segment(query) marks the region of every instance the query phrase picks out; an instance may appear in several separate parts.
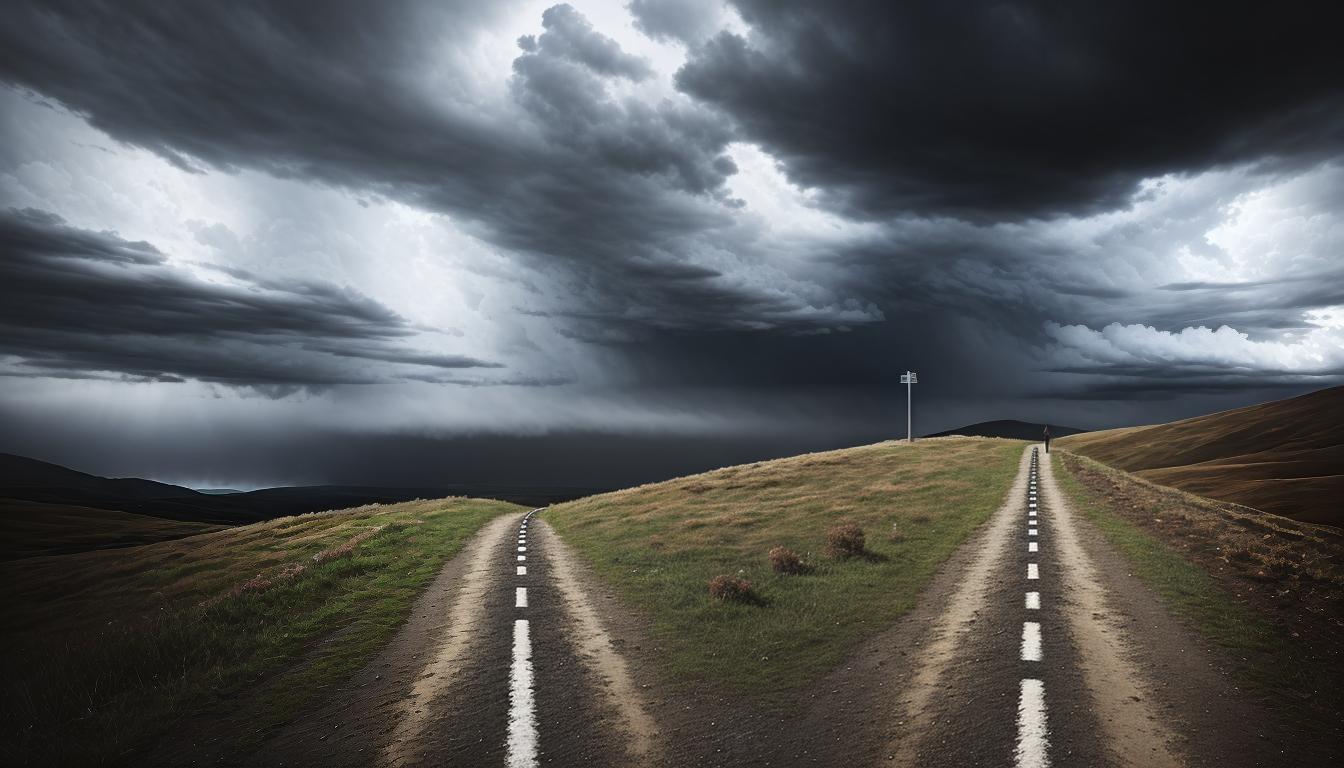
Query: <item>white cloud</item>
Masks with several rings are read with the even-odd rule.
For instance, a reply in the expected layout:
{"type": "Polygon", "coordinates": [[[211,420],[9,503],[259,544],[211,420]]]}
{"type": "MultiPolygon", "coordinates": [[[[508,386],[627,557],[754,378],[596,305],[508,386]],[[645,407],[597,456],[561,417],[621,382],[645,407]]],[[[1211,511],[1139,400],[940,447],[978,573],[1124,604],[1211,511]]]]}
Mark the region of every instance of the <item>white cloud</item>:
{"type": "Polygon", "coordinates": [[[1055,351],[1059,359],[1068,364],[1157,368],[1176,366],[1194,366],[1292,374],[1314,374],[1344,370],[1344,307],[1331,307],[1308,314],[1312,329],[1291,340],[1259,341],[1226,325],[1213,329],[1205,327],[1188,327],[1175,332],[1160,330],[1148,325],[1111,323],[1098,330],[1082,325],[1047,324],[1046,332],[1059,345],[1055,351]]]}

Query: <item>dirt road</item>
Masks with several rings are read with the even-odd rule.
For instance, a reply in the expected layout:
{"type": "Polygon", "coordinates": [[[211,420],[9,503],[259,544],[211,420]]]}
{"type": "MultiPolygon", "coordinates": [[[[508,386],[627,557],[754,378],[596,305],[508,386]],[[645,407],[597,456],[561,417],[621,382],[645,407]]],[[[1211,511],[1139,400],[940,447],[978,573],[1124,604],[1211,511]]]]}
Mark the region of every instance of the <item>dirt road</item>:
{"type": "Polygon", "coordinates": [[[1127,565],[1086,523],[1078,519],[1057,486],[1053,469],[1041,446],[1031,446],[1007,502],[986,529],[923,644],[897,717],[904,723],[890,749],[896,764],[930,766],[1093,766],[1280,765],[1286,757],[1263,736],[1267,717],[1205,659],[1206,645],[1172,617],[1130,573],[1127,565]]]}
{"type": "Polygon", "coordinates": [[[412,617],[374,661],[321,709],[305,716],[268,741],[248,762],[265,765],[505,765],[518,768],[541,765],[638,765],[657,757],[659,737],[626,667],[568,569],[572,557],[544,523],[528,514],[501,517],[488,524],[440,574],[415,606],[412,617]]]}
{"type": "Polygon", "coordinates": [[[659,679],[655,644],[646,641],[642,619],[593,578],[543,522],[530,515],[505,516],[489,524],[437,578],[394,641],[322,710],[311,713],[268,741],[250,764],[535,766],[542,765],[760,766],[788,764],[950,766],[1253,766],[1313,764],[1273,734],[1273,717],[1247,701],[1209,645],[1174,618],[1129,571],[1128,564],[1065,502],[1041,446],[1023,452],[1018,476],[999,510],[942,568],[913,611],[821,681],[800,693],[794,709],[762,709],[722,691],[685,690],[659,679]]]}
{"type": "Polygon", "coordinates": [[[1017,483],[991,526],[989,541],[941,619],[931,653],[923,654],[906,718],[916,726],[903,736],[897,752],[903,765],[1014,765],[1035,768],[1051,765],[1179,765],[1168,748],[1171,738],[1148,707],[1142,674],[1117,650],[1127,641],[1116,627],[1100,628],[1105,615],[1104,592],[1079,545],[1056,489],[1044,480],[1047,471],[1040,448],[1027,450],[1017,483]],[[1141,735],[1145,755],[1132,754],[1134,735],[1141,735]]]}

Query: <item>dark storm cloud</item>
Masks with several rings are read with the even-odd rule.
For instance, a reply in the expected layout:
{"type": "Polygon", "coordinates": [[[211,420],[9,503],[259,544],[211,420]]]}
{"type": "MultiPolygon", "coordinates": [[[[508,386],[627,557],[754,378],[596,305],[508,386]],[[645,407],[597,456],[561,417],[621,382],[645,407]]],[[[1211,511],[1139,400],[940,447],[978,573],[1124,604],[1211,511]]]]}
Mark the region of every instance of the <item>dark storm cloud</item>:
{"type": "Polygon", "coordinates": [[[366,190],[448,214],[473,233],[551,272],[558,295],[572,296],[571,306],[644,328],[826,325],[852,312],[828,306],[828,297],[792,298],[774,286],[728,277],[724,269],[700,263],[707,254],[736,260],[744,269],[761,257],[735,239],[724,182],[736,169],[724,152],[733,135],[726,117],[682,99],[653,103],[614,96],[612,84],[648,80],[649,63],[625,52],[568,5],[557,5],[543,13],[541,35],[522,38],[504,103],[481,103],[459,66],[430,66],[446,52],[461,51],[496,4],[414,2],[291,4],[261,3],[45,2],[13,4],[0,35],[0,77],[63,103],[118,140],[147,148],[186,166],[243,167],[366,190]],[[630,279],[639,271],[681,271],[677,280],[630,279]]]}
{"type": "Polygon", "coordinates": [[[1344,46],[1339,46],[1331,3],[1305,3],[1269,8],[1257,3],[1194,4],[1163,2],[886,2],[874,0],[828,3],[732,0],[753,32],[747,37],[724,32],[699,49],[676,77],[681,89],[732,114],[745,132],[782,159],[792,179],[822,189],[831,204],[857,216],[882,217],[901,211],[946,213],[978,219],[1009,219],[1120,206],[1144,177],[1268,159],[1286,163],[1308,163],[1336,154],[1344,143],[1344,46]]]}
{"type": "Polygon", "coordinates": [[[429,49],[444,31],[471,26],[487,13],[471,2],[378,4],[374,13],[366,2],[276,5],[264,2],[212,3],[163,3],[147,2],[40,2],[11,4],[1,34],[0,68],[6,80],[26,85],[75,109],[112,137],[148,148],[190,167],[195,159],[223,167],[252,164],[283,175],[347,178],[372,165],[390,163],[405,172],[429,154],[442,154],[436,170],[461,170],[452,161],[470,158],[473,165],[499,158],[498,151],[484,151],[498,143],[486,126],[448,119],[426,98],[411,98],[406,48],[429,49]]]}
{"type": "Polygon", "coordinates": [[[127,241],[112,233],[88,231],[69,226],[59,217],[41,210],[0,210],[0,355],[12,358],[5,375],[111,378],[121,375],[137,380],[174,382],[186,378],[252,387],[279,393],[289,388],[372,383],[407,372],[424,376],[426,370],[499,367],[492,363],[463,356],[419,352],[404,346],[414,332],[398,314],[350,289],[312,283],[289,290],[274,286],[216,284],[196,279],[167,264],[164,255],[148,243],[127,241]]]}
{"type": "MultiPolygon", "coordinates": [[[[1303,327],[1302,309],[1338,303],[1338,269],[1285,287],[1255,286],[1231,301],[1211,290],[1153,294],[1142,278],[1155,264],[1114,254],[1156,253],[1150,243],[1131,244],[1147,220],[1105,241],[1053,237],[1032,217],[1134,205],[1135,182],[1148,176],[1251,161],[1282,170],[1338,154],[1340,136],[1339,55],[1332,28],[1301,10],[1251,13],[1222,5],[1215,17],[1154,4],[739,3],[751,34],[710,36],[708,2],[656,3],[631,2],[639,27],[654,37],[685,42],[690,59],[676,80],[688,98],[640,99],[621,94],[659,87],[648,63],[622,49],[568,5],[547,9],[511,64],[483,98],[468,79],[479,71],[442,57],[463,50],[503,3],[46,2],[9,4],[0,34],[0,76],[73,109],[113,137],[194,168],[244,169],[338,185],[447,213],[466,231],[537,267],[548,296],[519,311],[557,319],[561,335],[599,344],[597,373],[629,386],[794,389],[804,396],[846,388],[886,391],[906,367],[920,370],[932,396],[966,400],[1031,393],[1127,393],[1134,372],[1106,362],[1053,361],[1047,323],[1147,323],[1169,331],[1193,324],[1245,323],[1251,331],[1303,327]],[[726,151],[734,141],[759,142],[799,184],[815,186],[822,205],[876,222],[862,238],[758,244],[726,187],[736,170],[726,151]],[[1068,372],[1067,384],[1042,384],[1051,370],[1068,372]]],[[[559,384],[559,378],[460,376],[438,370],[476,361],[425,356],[397,345],[407,326],[324,286],[276,285],[260,275],[234,272],[233,277],[302,305],[330,301],[365,321],[292,330],[293,357],[254,357],[255,338],[231,330],[214,350],[190,337],[145,340],[115,353],[122,376],[184,375],[222,381],[291,382],[316,377],[327,383],[371,381],[372,362],[424,367],[401,378],[463,384],[559,384]]],[[[107,345],[62,334],[27,347],[73,351],[42,364],[53,375],[102,375],[107,345]]],[[[1155,375],[1137,383],[1153,392],[1178,392],[1193,380],[1155,375]]],[[[1200,240],[1207,223],[1169,238],[1200,240]]],[[[983,413],[962,420],[1031,414],[983,413]]],[[[1146,366],[1180,369],[1180,359],[1146,366]]]]}

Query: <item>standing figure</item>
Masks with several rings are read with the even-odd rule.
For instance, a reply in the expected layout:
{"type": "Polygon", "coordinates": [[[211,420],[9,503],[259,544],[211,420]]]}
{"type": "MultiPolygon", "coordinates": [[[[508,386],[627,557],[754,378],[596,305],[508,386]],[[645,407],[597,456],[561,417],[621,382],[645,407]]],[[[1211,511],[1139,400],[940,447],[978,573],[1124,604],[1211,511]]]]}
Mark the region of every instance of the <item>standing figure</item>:
{"type": "Polygon", "coordinates": [[[1045,447],[1045,451],[1048,455],[1050,448],[1050,431],[1048,425],[1044,425],[1044,430],[1043,434],[1045,447]]]}

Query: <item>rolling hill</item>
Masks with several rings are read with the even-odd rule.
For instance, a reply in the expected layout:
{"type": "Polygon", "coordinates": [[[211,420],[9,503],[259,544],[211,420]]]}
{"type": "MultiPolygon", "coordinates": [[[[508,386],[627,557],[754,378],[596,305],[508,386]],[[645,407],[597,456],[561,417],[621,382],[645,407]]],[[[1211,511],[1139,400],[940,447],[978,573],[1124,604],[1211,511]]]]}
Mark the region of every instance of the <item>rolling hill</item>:
{"type": "Polygon", "coordinates": [[[540,514],[632,605],[644,607],[652,617],[662,660],[672,676],[714,684],[768,698],[812,681],[912,606],[918,593],[946,558],[998,508],[1017,471],[1023,446],[1003,440],[974,438],[891,442],[741,465],[591,497],[551,507],[540,514]],[[704,599],[707,582],[717,574],[734,574],[747,580],[769,612],[748,604],[712,604],[704,599]],[[826,555],[828,532],[839,523],[851,523],[865,532],[864,556],[846,560],[826,555]],[[806,580],[773,571],[767,555],[776,546],[794,549],[808,570],[806,580]]]}
{"type": "Polygon", "coordinates": [[[1157,425],[1099,431],[1064,438],[1059,446],[1155,482],[1218,500],[1228,501],[1307,522],[1344,525],[1344,387],[1335,387],[1288,399],[1157,425]]]}
{"type": "Polygon", "coordinates": [[[455,498],[356,508],[217,529],[194,536],[124,548],[107,548],[0,562],[0,597],[7,611],[0,643],[0,765],[97,765],[164,764],[127,756],[163,740],[180,739],[184,717],[229,711],[252,727],[287,715],[361,667],[406,618],[414,599],[473,534],[491,518],[522,509],[499,501],[455,498]]]}
{"type": "MultiPolygon", "coordinates": [[[[236,525],[316,511],[347,508],[373,503],[398,503],[412,500],[464,496],[493,499],[534,506],[578,498],[597,490],[582,488],[485,485],[449,485],[430,487],[316,486],[277,487],[245,492],[202,492],[175,485],[134,478],[104,478],[27,457],[0,453],[0,498],[49,505],[109,510],[147,517],[213,525],[236,525]]],[[[84,516],[87,525],[95,522],[84,516]]]]}
{"type": "Polygon", "coordinates": [[[183,521],[91,507],[0,498],[0,561],[47,555],[55,555],[109,548],[118,548],[171,540],[218,530],[222,526],[207,523],[183,521]]]}
{"type": "MultiPolygon", "coordinates": [[[[1040,423],[1034,423],[1015,420],[993,420],[969,425],[924,436],[926,437],[962,436],[1003,438],[1025,440],[1041,440],[1044,426],[1040,423]]],[[[1087,430],[1064,426],[1051,425],[1051,434],[1055,438],[1082,433],[1087,430]]]]}

